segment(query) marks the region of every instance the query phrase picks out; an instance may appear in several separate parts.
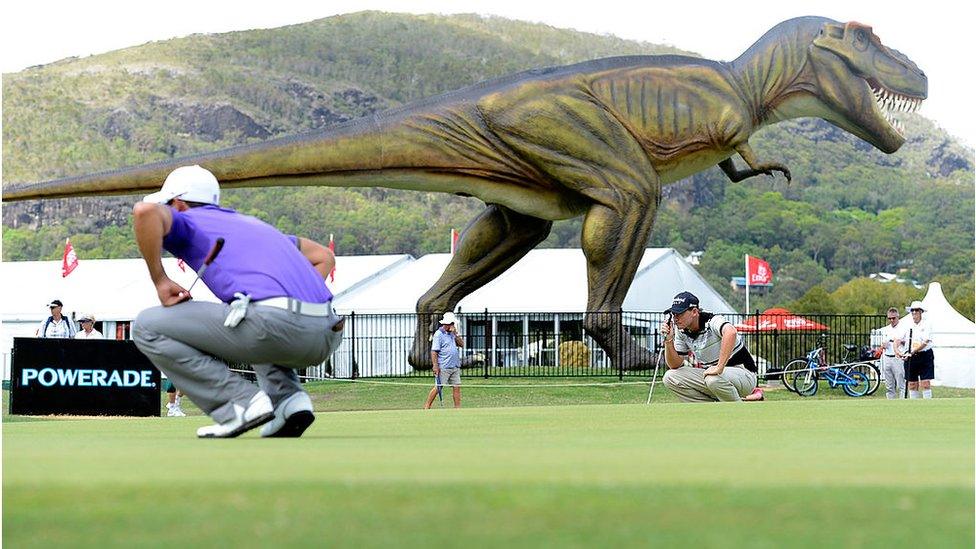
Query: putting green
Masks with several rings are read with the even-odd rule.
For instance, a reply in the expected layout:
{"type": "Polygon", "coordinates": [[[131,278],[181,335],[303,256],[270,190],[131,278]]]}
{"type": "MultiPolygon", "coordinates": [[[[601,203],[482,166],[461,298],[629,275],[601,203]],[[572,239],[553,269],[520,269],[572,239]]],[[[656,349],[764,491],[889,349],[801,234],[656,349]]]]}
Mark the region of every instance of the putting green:
{"type": "Polygon", "coordinates": [[[287,546],[570,546],[660,545],[671,546],[973,546],[974,411],[972,398],[888,402],[869,399],[786,401],[747,405],[605,405],[323,413],[301,440],[259,440],[253,433],[236,440],[195,440],[192,433],[206,418],[108,419],[50,420],[3,425],[3,499],[4,541],[12,546],[287,546]]]}

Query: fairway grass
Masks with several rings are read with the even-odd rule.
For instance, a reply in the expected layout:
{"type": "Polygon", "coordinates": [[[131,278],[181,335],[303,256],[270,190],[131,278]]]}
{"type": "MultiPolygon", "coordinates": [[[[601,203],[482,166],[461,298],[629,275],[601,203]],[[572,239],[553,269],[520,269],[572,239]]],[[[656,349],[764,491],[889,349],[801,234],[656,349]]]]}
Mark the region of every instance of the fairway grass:
{"type": "Polygon", "coordinates": [[[207,418],[87,419],[6,423],[3,427],[3,541],[11,547],[296,546],[363,547],[574,547],[661,546],[684,547],[973,547],[974,415],[972,397],[888,402],[876,399],[774,401],[749,405],[611,405],[375,411],[322,413],[302,440],[263,440],[250,433],[237,440],[196,440],[192,434],[207,418]]]}

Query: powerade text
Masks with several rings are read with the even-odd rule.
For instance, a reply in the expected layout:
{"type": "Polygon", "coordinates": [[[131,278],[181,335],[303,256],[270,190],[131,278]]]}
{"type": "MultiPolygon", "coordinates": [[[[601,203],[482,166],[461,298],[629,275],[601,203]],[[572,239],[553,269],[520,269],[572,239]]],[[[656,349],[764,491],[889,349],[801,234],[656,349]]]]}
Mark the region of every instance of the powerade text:
{"type": "Polygon", "coordinates": [[[46,387],[56,386],[101,387],[153,387],[151,370],[133,371],[111,371],[91,369],[27,368],[22,370],[21,385],[28,386],[32,381],[46,387]]]}

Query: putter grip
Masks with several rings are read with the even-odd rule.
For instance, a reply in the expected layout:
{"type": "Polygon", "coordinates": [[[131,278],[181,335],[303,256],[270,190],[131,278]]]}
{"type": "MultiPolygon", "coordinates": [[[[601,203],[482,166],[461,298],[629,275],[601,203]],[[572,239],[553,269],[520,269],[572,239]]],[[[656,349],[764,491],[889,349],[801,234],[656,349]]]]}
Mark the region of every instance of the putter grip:
{"type": "Polygon", "coordinates": [[[208,255],[204,261],[204,265],[208,265],[213,262],[218,255],[222,249],[224,245],[224,238],[218,237],[213,247],[208,255]]]}

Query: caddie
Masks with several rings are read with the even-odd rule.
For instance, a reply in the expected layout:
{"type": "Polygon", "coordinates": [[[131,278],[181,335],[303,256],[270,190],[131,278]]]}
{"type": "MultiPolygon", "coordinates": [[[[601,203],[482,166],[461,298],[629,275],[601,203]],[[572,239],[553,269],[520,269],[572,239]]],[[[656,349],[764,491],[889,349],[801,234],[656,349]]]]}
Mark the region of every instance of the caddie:
{"type": "Polygon", "coordinates": [[[134,206],[135,237],[162,305],[141,311],[133,323],[133,337],[140,350],[216,424],[198,429],[200,438],[231,438],[262,425],[261,436],[299,437],[314,420],[311,400],[300,384],[295,369],[321,363],[329,357],[341,341],[342,322],[332,309],[332,295],[323,281],[335,264],[331,250],[309,239],[286,235],[264,222],[219,206],[220,188],[214,174],[199,166],[185,166],[172,171],[158,193],[150,194],[134,206]],[[200,278],[223,303],[193,302],[188,291],[167,276],[160,261],[163,248],[199,272],[218,238],[224,238],[223,248],[200,278]],[[229,363],[250,364],[257,375],[258,387],[229,370],[229,363]]]}
{"type": "Polygon", "coordinates": [[[672,305],[666,312],[672,314],[672,321],[666,322],[664,328],[665,360],[669,369],[663,377],[664,384],[683,402],[699,402],[763,400],[762,390],[757,390],[757,368],[742,339],[733,325],[722,316],[702,311],[697,297],[689,292],[681,292],[674,297],[672,305]]]}

